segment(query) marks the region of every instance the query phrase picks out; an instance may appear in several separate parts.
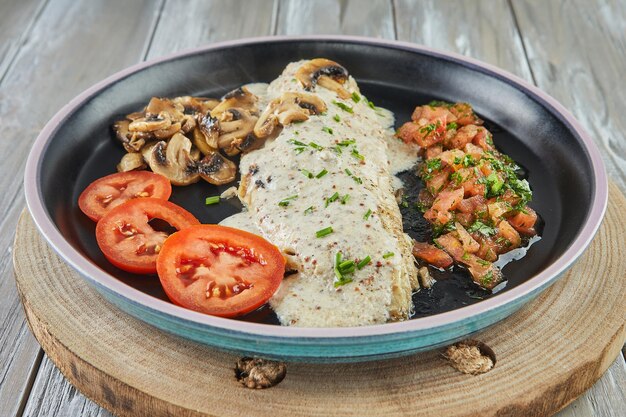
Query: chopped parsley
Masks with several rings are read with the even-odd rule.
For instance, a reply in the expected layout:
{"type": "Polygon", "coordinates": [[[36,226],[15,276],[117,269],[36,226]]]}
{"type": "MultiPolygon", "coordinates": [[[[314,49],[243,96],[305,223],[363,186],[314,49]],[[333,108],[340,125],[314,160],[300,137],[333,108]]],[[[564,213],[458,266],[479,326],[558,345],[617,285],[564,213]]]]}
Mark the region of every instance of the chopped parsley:
{"type": "Polygon", "coordinates": [[[431,107],[445,107],[449,108],[453,106],[453,105],[454,104],[439,100],[433,100],[427,104],[431,107]]]}
{"type": "Polygon", "coordinates": [[[210,196],[212,197],[207,197],[205,200],[205,205],[209,205],[218,204],[220,201],[220,196],[210,196]]]}
{"type": "Polygon", "coordinates": [[[450,180],[454,182],[454,184],[458,186],[459,185],[463,182],[463,177],[458,171],[453,173],[450,176],[450,180]]]}
{"type": "Polygon", "coordinates": [[[349,106],[341,102],[339,102],[335,100],[334,100],[331,102],[341,109],[347,112],[352,114],[354,112],[352,107],[349,106]]]}
{"type": "Polygon", "coordinates": [[[451,122],[446,124],[446,130],[450,130],[457,129],[458,127],[457,123],[455,122],[451,122]]]}
{"type": "Polygon", "coordinates": [[[420,133],[426,134],[426,135],[436,130],[441,124],[441,123],[439,120],[435,123],[431,123],[419,129],[420,133]]]}
{"type": "Polygon", "coordinates": [[[497,173],[493,172],[489,176],[482,178],[478,181],[486,185],[485,196],[488,198],[497,196],[503,193],[505,191],[503,190],[504,182],[496,174],[497,173]]]}
{"type": "Polygon", "coordinates": [[[448,222],[442,225],[441,223],[435,223],[433,226],[433,237],[435,238],[440,236],[446,232],[448,232],[456,230],[456,227],[453,220],[448,222]]]}
{"type": "Polygon", "coordinates": [[[476,232],[478,232],[488,237],[489,236],[495,235],[497,232],[496,228],[488,225],[477,219],[474,223],[467,228],[467,231],[471,233],[476,232]]]}
{"type": "Polygon", "coordinates": [[[466,154],[463,158],[461,162],[464,167],[468,167],[476,165],[476,161],[474,159],[470,154],[466,154]]]}

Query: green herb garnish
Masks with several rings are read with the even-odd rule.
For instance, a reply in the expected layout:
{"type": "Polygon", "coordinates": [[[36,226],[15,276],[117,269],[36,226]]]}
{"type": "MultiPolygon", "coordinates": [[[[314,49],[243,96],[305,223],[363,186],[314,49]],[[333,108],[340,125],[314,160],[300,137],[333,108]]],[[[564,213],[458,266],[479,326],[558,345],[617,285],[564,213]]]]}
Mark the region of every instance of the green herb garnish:
{"type": "Polygon", "coordinates": [[[338,107],[347,112],[352,114],[353,112],[353,108],[343,103],[333,100],[332,103],[334,104],[338,107]]]}
{"type": "Polygon", "coordinates": [[[340,202],[342,203],[340,204],[346,204],[346,203],[349,199],[350,198],[349,194],[345,194],[342,198],[340,202]]]}
{"type": "Polygon", "coordinates": [[[446,130],[451,130],[459,128],[456,122],[451,122],[446,125],[446,130]]]}
{"type": "Polygon", "coordinates": [[[305,169],[300,169],[300,172],[304,175],[310,179],[312,179],[314,176],[315,175],[311,172],[305,169]]]}
{"type": "Polygon", "coordinates": [[[313,142],[311,142],[307,145],[319,151],[323,150],[325,148],[313,142]]]}
{"type": "Polygon", "coordinates": [[[304,214],[306,215],[307,214],[311,214],[314,210],[315,209],[314,206],[312,206],[308,207],[308,208],[304,210],[304,214]]]}
{"type": "Polygon", "coordinates": [[[370,209],[369,208],[363,217],[366,220],[368,220],[371,214],[372,214],[372,210],[370,209]]]}
{"type": "Polygon", "coordinates": [[[319,238],[326,236],[334,232],[332,227],[326,227],[326,228],[319,230],[316,233],[316,237],[319,238]]]}
{"type": "Polygon", "coordinates": [[[357,269],[361,270],[363,268],[368,265],[371,261],[371,257],[369,255],[367,256],[359,262],[357,264],[357,269]]]}
{"type": "Polygon", "coordinates": [[[351,155],[360,160],[362,161],[366,158],[364,156],[360,154],[356,148],[353,148],[351,152],[351,155]]]}
{"type": "Polygon", "coordinates": [[[290,201],[298,198],[298,195],[294,195],[285,198],[278,203],[279,206],[284,207],[288,206],[290,203],[290,201]]]}
{"type": "Polygon", "coordinates": [[[209,205],[218,204],[220,201],[220,196],[210,196],[212,197],[207,197],[205,200],[205,205],[209,205]]]}
{"type": "Polygon", "coordinates": [[[315,174],[315,178],[319,179],[320,178],[321,178],[329,172],[325,169],[324,169],[321,171],[316,175],[315,174]]]}
{"type": "Polygon", "coordinates": [[[361,98],[358,93],[354,92],[353,92],[351,96],[352,100],[356,103],[358,103],[361,99],[361,98]]]}
{"type": "Polygon", "coordinates": [[[336,122],[340,122],[340,118],[339,115],[335,114],[333,117],[333,118],[336,122]]]}
{"type": "Polygon", "coordinates": [[[323,131],[327,133],[332,135],[333,133],[333,129],[325,126],[323,128],[322,126],[322,131],[323,131]]]}
{"type": "Polygon", "coordinates": [[[354,139],[347,139],[342,141],[336,144],[339,146],[345,146],[343,147],[356,143],[356,140],[354,139]]]}
{"type": "Polygon", "coordinates": [[[478,232],[486,236],[491,236],[496,234],[497,230],[493,227],[486,224],[478,220],[477,219],[474,223],[467,228],[467,231],[471,233],[476,232],[478,232]]]}
{"type": "Polygon", "coordinates": [[[392,252],[388,252],[384,254],[383,253],[383,258],[386,259],[387,259],[394,256],[394,253],[392,252]]]}

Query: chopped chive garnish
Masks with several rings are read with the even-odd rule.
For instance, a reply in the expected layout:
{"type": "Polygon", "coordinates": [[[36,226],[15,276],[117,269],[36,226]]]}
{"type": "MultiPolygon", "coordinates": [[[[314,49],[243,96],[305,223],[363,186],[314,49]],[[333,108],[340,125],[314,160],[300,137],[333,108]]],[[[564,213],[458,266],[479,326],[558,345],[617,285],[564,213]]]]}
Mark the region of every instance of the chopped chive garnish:
{"type": "Polygon", "coordinates": [[[352,177],[356,183],[361,184],[362,184],[362,180],[361,178],[356,176],[352,176],[352,177]]]}
{"type": "Polygon", "coordinates": [[[341,261],[343,262],[339,263],[338,268],[340,271],[348,268],[353,265],[354,265],[354,261],[350,260],[345,260],[347,261],[341,261]]]}
{"type": "Polygon", "coordinates": [[[314,177],[314,174],[311,172],[305,169],[301,169],[300,172],[302,172],[306,177],[310,178],[310,179],[314,177]]]}
{"type": "Polygon", "coordinates": [[[324,169],[321,171],[316,175],[315,174],[315,178],[319,179],[320,178],[321,178],[329,172],[325,169],[324,169]]]}
{"type": "Polygon", "coordinates": [[[305,147],[308,145],[302,142],[294,139],[291,140],[289,140],[288,143],[293,144],[299,146],[305,147]]]}
{"type": "Polygon", "coordinates": [[[392,252],[388,252],[384,254],[383,253],[383,258],[386,259],[387,259],[394,256],[394,253],[392,252]]]}
{"type": "Polygon", "coordinates": [[[361,99],[361,98],[358,93],[354,92],[353,92],[351,96],[352,100],[356,103],[358,103],[361,99]]]}
{"type": "Polygon", "coordinates": [[[304,214],[311,214],[314,210],[314,206],[312,206],[308,207],[308,208],[304,210],[304,214]]]}
{"type": "Polygon", "coordinates": [[[353,108],[343,103],[333,100],[333,104],[337,105],[336,106],[349,113],[353,113],[353,108]]]}
{"type": "Polygon", "coordinates": [[[347,194],[343,196],[341,200],[341,204],[346,204],[346,203],[349,199],[350,198],[349,194],[347,194]]]}
{"type": "Polygon", "coordinates": [[[332,135],[333,133],[333,129],[325,126],[323,128],[322,126],[322,131],[323,131],[327,133],[332,135]]]}
{"type": "Polygon", "coordinates": [[[284,207],[288,206],[290,203],[290,201],[298,198],[298,195],[295,195],[285,198],[278,203],[279,206],[284,207]]]}
{"type": "Polygon", "coordinates": [[[369,218],[372,213],[372,210],[370,209],[369,208],[363,217],[366,221],[369,218]]]}
{"type": "Polygon", "coordinates": [[[353,175],[351,171],[347,168],[346,167],[345,171],[347,175],[351,176],[353,175]]]}
{"type": "Polygon", "coordinates": [[[333,118],[336,122],[340,122],[340,119],[339,114],[338,116],[337,114],[333,116],[333,118]]]}
{"type": "Polygon", "coordinates": [[[376,110],[376,107],[372,101],[367,101],[368,106],[373,109],[376,110]]]}
{"type": "Polygon", "coordinates": [[[316,237],[319,238],[326,236],[334,232],[332,227],[326,227],[326,228],[319,230],[316,233],[316,237]]]}
{"type": "Polygon", "coordinates": [[[342,151],[340,147],[339,146],[335,146],[330,149],[333,150],[336,154],[341,155],[342,153],[342,151]]]}
{"type": "Polygon", "coordinates": [[[205,200],[205,204],[207,205],[211,205],[216,204],[220,202],[220,196],[210,196],[212,197],[207,197],[205,200]]]}
{"type": "Polygon", "coordinates": [[[339,198],[339,194],[340,193],[336,192],[329,198],[329,202],[333,202],[337,200],[339,198]]]}
{"type": "Polygon", "coordinates": [[[362,161],[365,159],[363,155],[360,154],[356,148],[355,148],[351,150],[351,155],[358,159],[362,161]]]}
{"type": "Polygon", "coordinates": [[[296,148],[295,149],[296,153],[298,154],[302,153],[305,149],[304,147],[298,147],[296,148]]]}
{"type": "Polygon", "coordinates": [[[347,139],[343,141],[342,141],[337,144],[339,146],[347,146],[356,143],[356,140],[354,139],[347,139]]]}
{"type": "Polygon", "coordinates": [[[368,255],[357,264],[357,268],[360,270],[370,263],[371,261],[371,257],[368,255]]]}
{"type": "Polygon", "coordinates": [[[319,150],[323,150],[324,148],[321,146],[313,142],[311,142],[307,145],[309,146],[319,151],[319,150]]]}

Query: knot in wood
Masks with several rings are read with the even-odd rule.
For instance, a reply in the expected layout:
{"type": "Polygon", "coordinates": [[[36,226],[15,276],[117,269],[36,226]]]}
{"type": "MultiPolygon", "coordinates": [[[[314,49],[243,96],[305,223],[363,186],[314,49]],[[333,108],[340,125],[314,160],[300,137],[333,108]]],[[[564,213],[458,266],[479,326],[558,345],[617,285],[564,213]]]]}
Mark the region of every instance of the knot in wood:
{"type": "Polygon", "coordinates": [[[245,357],[238,360],[235,367],[235,375],[238,381],[248,388],[257,389],[262,389],[271,387],[276,385],[282,381],[286,374],[286,367],[285,363],[256,358],[245,357]]]}
{"type": "Polygon", "coordinates": [[[495,354],[491,348],[484,343],[474,340],[466,340],[455,344],[448,347],[443,355],[449,362],[451,366],[460,372],[467,374],[476,375],[488,372],[495,366],[496,359],[495,354]]]}

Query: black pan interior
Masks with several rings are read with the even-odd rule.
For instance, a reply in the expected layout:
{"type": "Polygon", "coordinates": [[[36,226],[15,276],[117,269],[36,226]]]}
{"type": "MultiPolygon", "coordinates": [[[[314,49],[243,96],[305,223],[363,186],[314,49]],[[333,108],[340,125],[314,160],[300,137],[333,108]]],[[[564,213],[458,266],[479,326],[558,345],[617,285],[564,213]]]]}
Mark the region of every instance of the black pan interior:
{"type": "MultiPolygon", "coordinates": [[[[503,291],[510,290],[539,272],[564,252],[579,231],[588,214],[593,189],[591,163],[580,139],[562,119],[533,94],[523,91],[508,81],[469,64],[433,54],[371,44],[340,41],[284,41],[245,45],[206,51],[159,63],[127,77],[105,88],[70,115],[54,134],[45,154],[38,179],[47,210],[61,232],[72,245],[101,268],[133,287],[159,298],[167,299],[156,277],[137,276],[120,271],[104,260],[93,237],[95,225],[78,210],[77,199],[82,190],[93,180],[113,172],[124,151],[113,139],[109,126],[120,116],[139,109],[153,96],[201,95],[217,97],[242,84],[252,82],[268,82],[275,78],[288,62],[313,57],[326,57],[342,63],[358,81],[363,93],[377,105],[394,111],[398,125],[407,120],[416,105],[435,99],[470,102],[494,134],[495,145],[525,168],[535,197],[531,205],[545,222],[541,240],[531,247],[525,258],[507,265],[503,271],[508,281],[503,291]]],[[[474,285],[464,271],[457,270],[437,276],[440,280],[433,288],[415,295],[416,318],[456,309],[491,296],[474,285]]],[[[241,206],[233,199],[211,207],[204,206],[204,197],[218,194],[229,186],[217,187],[201,182],[190,187],[174,187],[172,201],[185,207],[205,223],[215,223],[240,210],[241,206]]],[[[417,238],[424,233],[418,218],[405,212],[405,230],[417,238]]],[[[275,316],[267,309],[262,309],[243,319],[276,324],[275,316]]],[[[418,181],[410,189],[416,194],[420,186],[418,181]]]]}

